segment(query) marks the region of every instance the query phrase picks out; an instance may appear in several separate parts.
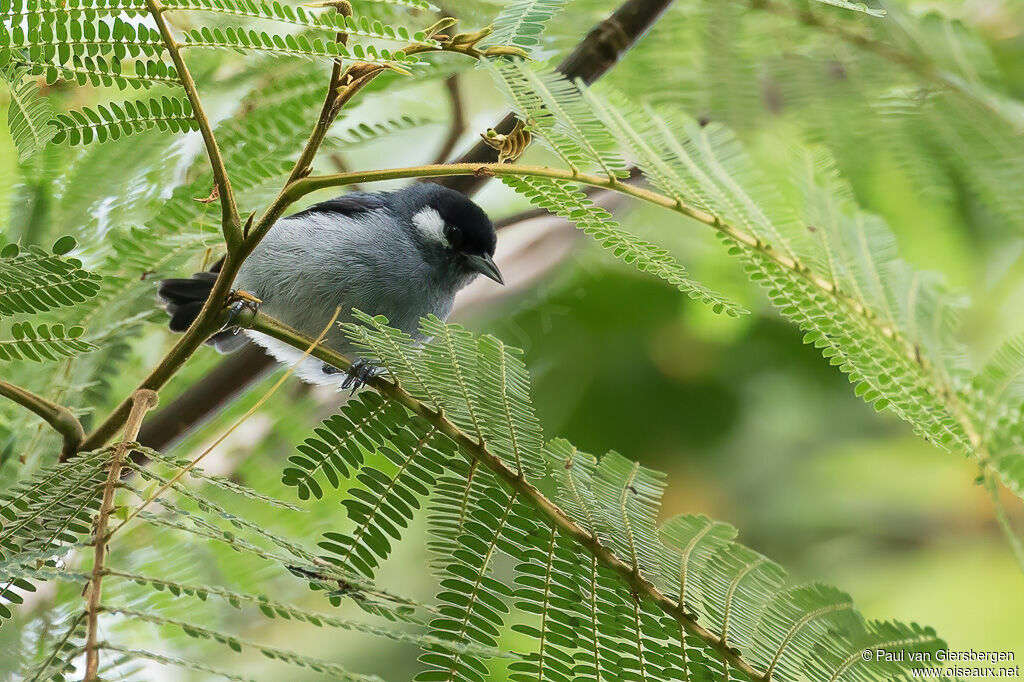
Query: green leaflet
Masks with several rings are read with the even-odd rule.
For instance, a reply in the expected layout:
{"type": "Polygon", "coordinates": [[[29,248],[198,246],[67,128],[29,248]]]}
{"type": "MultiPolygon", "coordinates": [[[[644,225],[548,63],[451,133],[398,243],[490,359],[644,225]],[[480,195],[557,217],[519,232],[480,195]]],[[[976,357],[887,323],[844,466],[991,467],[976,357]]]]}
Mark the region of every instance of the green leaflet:
{"type": "MultiPolygon", "coordinates": [[[[612,92],[607,97],[570,83],[543,68],[535,69],[521,62],[506,62],[491,69],[514,103],[518,115],[573,169],[598,168],[610,174],[618,157],[608,147],[617,140],[628,147],[641,171],[685,214],[696,215],[719,231],[722,240],[745,264],[748,278],[765,286],[773,304],[806,332],[804,340],[822,349],[823,355],[851,378],[857,395],[878,409],[891,409],[930,441],[986,459],[986,444],[976,440],[971,408],[960,406],[957,395],[967,383],[962,349],[953,335],[961,302],[946,291],[937,275],[916,271],[898,257],[892,233],[880,218],[862,211],[839,176],[830,154],[821,147],[794,147],[780,178],[768,176],[748,155],[736,135],[718,123],[703,124],[681,114],[671,117],[612,92]]],[[[581,219],[596,230],[603,215],[595,214],[572,193],[557,194],[551,181],[515,180],[508,183],[533,196],[545,189],[548,209],[581,219]]],[[[999,471],[1012,482],[1017,477],[1021,462],[1006,460],[999,471]]]]}
{"type": "Polygon", "coordinates": [[[364,122],[340,131],[325,141],[325,147],[351,148],[357,145],[370,143],[388,136],[394,133],[410,130],[423,126],[438,123],[438,121],[426,117],[405,115],[407,116],[369,123],[364,122]]]}
{"type": "Polygon", "coordinates": [[[0,68],[0,75],[7,84],[11,100],[8,109],[8,126],[17,149],[20,161],[25,161],[38,149],[47,143],[55,132],[49,124],[52,114],[51,108],[47,99],[39,95],[39,90],[35,83],[25,77],[29,70],[11,62],[0,68]]]}
{"type": "Polygon", "coordinates": [[[95,350],[96,346],[82,339],[85,329],[77,326],[65,329],[63,325],[33,325],[27,322],[13,324],[11,329],[12,339],[0,339],[0,362],[19,360],[27,360],[35,362],[56,361],[60,359],[95,350]]]}
{"type": "Polygon", "coordinates": [[[88,144],[94,141],[104,142],[155,128],[162,131],[181,132],[198,129],[198,123],[194,117],[191,105],[186,98],[161,97],[143,101],[112,102],[108,104],[57,115],[54,120],[56,131],[52,140],[57,143],[66,142],[71,145],[88,144]]]}
{"type": "Polygon", "coordinates": [[[310,58],[338,58],[384,64],[407,66],[417,64],[418,59],[401,51],[392,51],[372,46],[356,45],[349,48],[334,41],[300,35],[278,35],[251,29],[230,27],[226,28],[205,26],[187,31],[182,47],[214,48],[261,52],[277,55],[310,58]]]}
{"type": "Polygon", "coordinates": [[[513,45],[527,49],[537,46],[540,42],[539,37],[543,32],[548,21],[561,10],[568,0],[515,0],[505,4],[493,23],[494,32],[483,41],[481,45],[513,45]]]}
{"type": "Polygon", "coordinates": [[[392,26],[366,16],[353,16],[345,17],[328,8],[313,11],[300,6],[287,5],[276,0],[257,2],[253,0],[171,0],[164,5],[176,9],[197,10],[250,18],[267,19],[282,23],[329,31],[333,33],[342,32],[366,38],[387,40],[430,47],[439,47],[440,43],[427,37],[423,32],[412,31],[402,26],[392,26]]]}
{"type": "MultiPolygon", "coordinates": [[[[430,623],[432,636],[453,644],[493,646],[513,606],[531,617],[515,629],[534,642],[511,667],[512,679],[525,681],[541,674],[553,680],[675,679],[681,669],[696,678],[736,673],[706,641],[687,632],[654,602],[633,592],[621,574],[566,535],[553,532],[540,513],[481,461],[422,457],[423,446],[435,436],[437,425],[394,410],[387,414],[392,426],[376,425],[374,439],[384,436],[386,461],[364,459],[351,479],[363,485],[348,504],[357,531],[328,535],[324,548],[362,572],[374,571],[426,496],[433,563],[440,580],[439,613],[430,623]],[[493,569],[511,556],[517,563],[513,586],[500,579],[493,569]],[[411,462],[437,465],[427,477],[402,480],[411,462]]],[[[735,529],[702,516],[683,516],[658,524],[664,477],[613,452],[597,460],[560,440],[545,445],[533,438],[520,443],[526,483],[547,491],[553,503],[627,567],[657,585],[663,593],[685,601],[685,611],[758,670],[780,680],[797,679],[811,665],[827,679],[886,680],[893,670],[860,661],[863,644],[901,633],[913,633],[912,646],[931,651],[943,645],[932,631],[913,625],[885,625],[864,621],[845,594],[827,585],[786,586],[784,570],[764,556],[735,542],[735,529]]],[[[517,471],[506,437],[489,429],[496,416],[503,416],[516,429],[535,429],[516,422],[531,415],[528,392],[516,390],[511,410],[492,412],[484,396],[501,394],[509,380],[491,372],[486,383],[475,379],[480,364],[499,367],[498,354],[517,361],[518,352],[432,318],[424,321],[423,332],[432,339],[421,347],[381,319],[357,314],[358,323],[345,326],[349,336],[365,355],[378,358],[394,381],[490,448],[507,471],[517,471]]],[[[421,659],[427,667],[416,679],[484,681],[488,677],[487,656],[426,646],[421,659]]],[[[338,430],[345,440],[331,448],[352,447],[367,436],[347,426],[338,430]]],[[[360,400],[381,409],[382,397],[360,400]]],[[[515,381],[529,383],[522,367],[515,381]]],[[[365,403],[352,413],[365,414],[365,403]]]]}
{"type": "Polygon", "coordinates": [[[506,177],[503,181],[533,203],[573,222],[583,231],[594,238],[603,247],[613,252],[616,257],[644,272],[652,274],[670,283],[693,299],[711,306],[715,312],[735,316],[749,312],[743,308],[692,279],[684,268],[664,249],[641,239],[622,229],[608,211],[593,205],[578,188],[566,183],[545,178],[519,177],[506,177]]]}
{"type": "Polygon", "coordinates": [[[505,92],[515,113],[532,131],[573,170],[588,170],[595,168],[611,178],[623,178],[628,176],[625,164],[615,150],[617,143],[610,132],[581,97],[578,86],[551,69],[532,67],[522,60],[504,60],[484,62],[492,76],[505,92]]]}
{"type": "Polygon", "coordinates": [[[20,23],[0,26],[0,47],[15,51],[31,62],[58,65],[72,65],[75,58],[96,57],[115,58],[119,60],[144,57],[149,58],[159,57],[164,51],[163,42],[158,30],[117,17],[111,22],[101,22],[86,14],[58,12],[55,16],[39,20],[33,14],[25,25],[20,23]]]}
{"type": "Polygon", "coordinates": [[[68,243],[67,238],[57,241],[51,254],[33,246],[22,249],[13,243],[0,249],[0,317],[18,314],[28,314],[44,312],[57,308],[80,304],[98,293],[100,277],[83,269],[79,260],[63,256],[74,246],[74,239],[68,243]]]}

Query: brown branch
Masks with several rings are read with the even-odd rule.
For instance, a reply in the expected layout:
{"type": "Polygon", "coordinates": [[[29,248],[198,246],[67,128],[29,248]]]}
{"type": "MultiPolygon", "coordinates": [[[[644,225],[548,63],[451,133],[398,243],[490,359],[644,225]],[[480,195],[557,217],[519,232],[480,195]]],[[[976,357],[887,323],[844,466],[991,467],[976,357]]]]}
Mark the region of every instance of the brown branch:
{"type": "Polygon", "coordinates": [[[95,682],[98,678],[99,657],[98,636],[98,617],[100,609],[102,584],[107,547],[107,525],[113,509],[113,499],[114,493],[120,482],[120,474],[131,443],[135,441],[146,412],[157,405],[157,393],[151,390],[141,389],[133,393],[131,409],[122,440],[114,449],[103,492],[102,502],[95,522],[93,539],[94,555],[91,577],[86,592],[87,604],[86,608],[87,628],[85,651],[86,663],[83,682],[95,682]]]}
{"type": "MultiPolygon", "coordinates": [[[[592,29],[583,41],[558,65],[557,70],[571,80],[580,79],[586,84],[591,84],[611,69],[638,40],[642,38],[674,0],[627,0],[609,16],[592,29]]],[[[497,151],[480,140],[469,150],[456,159],[452,163],[488,163],[497,161],[497,151]]],[[[437,182],[467,194],[474,194],[488,179],[484,177],[471,176],[467,177],[450,177],[437,182]]],[[[510,112],[493,129],[500,134],[511,133],[517,118],[510,112]]]]}
{"type": "Polygon", "coordinates": [[[24,407],[40,417],[62,436],[63,446],[60,456],[61,461],[75,453],[85,436],[83,427],[79,420],[66,408],[24,389],[0,380],[0,395],[9,399],[24,407]]]}
{"type": "Polygon", "coordinates": [[[158,0],[146,0],[147,7],[160,32],[191,106],[205,145],[214,177],[216,192],[219,196],[222,213],[222,231],[229,250],[237,247],[242,238],[241,223],[235,199],[226,168],[209,120],[201,103],[195,83],[180,53],[180,47],[175,40],[163,15],[169,9],[159,4],[158,0]]]}
{"type": "Polygon", "coordinates": [[[448,159],[460,139],[467,129],[467,125],[458,73],[446,79],[444,83],[451,105],[451,118],[449,132],[436,154],[434,163],[442,163],[448,159]]]}

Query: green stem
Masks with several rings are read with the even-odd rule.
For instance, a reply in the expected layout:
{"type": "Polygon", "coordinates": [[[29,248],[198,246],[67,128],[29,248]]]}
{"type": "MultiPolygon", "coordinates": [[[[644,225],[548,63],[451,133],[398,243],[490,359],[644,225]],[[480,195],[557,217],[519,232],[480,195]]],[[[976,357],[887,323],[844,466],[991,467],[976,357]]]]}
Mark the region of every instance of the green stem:
{"type": "Polygon", "coordinates": [[[56,403],[50,401],[29,391],[0,380],[0,395],[17,403],[39,416],[60,434],[64,443],[61,455],[62,460],[76,451],[85,437],[85,432],[79,420],[66,408],[56,403]]]}
{"type": "Polygon", "coordinates": [[[150,13],[160,32],[191,106],[205,145],[213,173],[222,211],[222,228],[226,244],[229,250],[236,248],[242,241],[241,223],[235,199],[221,152],[214,136],[210,122],[201,103],[195,83],[180,53],[180,47],[175,40],[163,15],[166,10],[157,0],[145,0],[150,13]]]}
{"type": "MultiPolygon", "coordinates": [[[[571,538],[619,576],[633,591],[648,598],[683,627],[715,650],[730,664],[742,671],[754,682],[763,682],[765,678],[737,653],[685,613],[682,604],[673,601],[636,570],[631,563],[623,561],[593,535],[575,522],[533,485],[489,450],[486,443],[464,432],[446,418],[442,411],[435,411],[408,393],[394,382],[382,376],[373,376],[366,383],[385,397],[404,406],[457,443],[468,461],[486,466],[538,512],[549,526],[571,538]]],[[[304,350],[312,348],[311,355],[343,371],[347,371],[351,365],[350,360],[286,325],[261,313],[245,311],[236,320],[241,326],[266,334],[295,348],[304,350]]]]}
{"type": "Polygon", "coordinates": [[[631,185],[612,177],[546,167],[490,163],[456,163],[343,173],[303,178],[288,185],[261,220],[259,230],[265,233],[290,205],[307,194],[326,188],[385,180],[473,175],[541,177],[607,189],[663,207],[690,218],[769,258],[780,266],[801,276],[876,326],[884,336],[901,345],[904,353],[916,363],[923,362],[913,345],[905,341],[897,331],[874,316],[861,302],[837,289],[833,282],[816,274],[790,256],[775,249],[748,232],[724,223],[716,216],[703,209],[688,205],[664,195],[639,186],[631,185]]]}

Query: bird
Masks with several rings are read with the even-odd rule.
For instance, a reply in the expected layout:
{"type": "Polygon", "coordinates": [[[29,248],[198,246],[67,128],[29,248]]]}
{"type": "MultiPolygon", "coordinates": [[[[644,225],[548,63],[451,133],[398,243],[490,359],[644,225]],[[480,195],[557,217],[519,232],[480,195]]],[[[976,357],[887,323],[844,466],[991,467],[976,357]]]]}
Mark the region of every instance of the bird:
{"type": "MultiPolygon", "coordinates": [[[[401,189],[371,193],[355,191],[314,205],[277,221],[241,266],[231,288],[237,293],[259,300],[259,310],[308,335],[317,337],[340,306],[340,322],[352,321],[352,309],[388,318],[389,324],[410,335],[416,342],[426,342],[418,321],[431,314],[444,321],[451,311],[456,293],[480,275],[504,285],[503,277],[493,258],[497,240],[496,231],[486,212],[461,192],[425,181],[401,189]]],[[[184,332],[199,314],[218,276],[220,263],[210,271],[193,274],[192,278],[162,280],[157,293],[170,317],[169,328],[175,332],[184,332]]],[[[347,374],[309,356],[296,367],[296,376],[309,383],[355,389],[376,371],[372,358],[357,358],[347,374]]],[[[280,362],[292,365],[301,359],[303,352],[264,334],[251,330],[224,329],[206,341],[222,353],[232,352],[251,341],[263,347],[280,362]]],[[[354,350],[339,325],[334,325],[325,336],[326,346],[351,357],[354,350]]]]}

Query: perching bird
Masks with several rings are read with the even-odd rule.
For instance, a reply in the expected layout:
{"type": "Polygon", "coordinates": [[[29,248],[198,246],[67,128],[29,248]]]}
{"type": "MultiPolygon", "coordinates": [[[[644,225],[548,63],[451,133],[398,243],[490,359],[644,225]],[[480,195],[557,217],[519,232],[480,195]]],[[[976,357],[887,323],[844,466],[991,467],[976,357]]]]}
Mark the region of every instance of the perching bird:
{"type": "MultiPolygon", "coordinates": [[[[418,183],[397,191],[374,193],[353,192],[318,204],[278,221],[243,264],[232,286],[261,300],[260,310],[310,336],[318,336],[340,305],[342,321],[350,320],[353,307],[372,315],[384,315],[392,325],[420,340],[419,319],[431,313],[444,320],[451,311],[455,295],[480,273],[503,285],[502,275],[493,261],[497,233],[485,212],[465,195],[433,183],[418,183]]],[[[166,302],[172,331],[184,331],[197,318],[217,276],[215,272],[204,272],[187,279],[163,280],[157,294],[166,302]]],[[[209,340],[220,352],[232,352],[252,339],[281,362],[293,364],[303,353],[256,331],[243,330],[241,334],[225,330],[209,340]]],[[[347,376],[313,358],[307,358],[295,373],[306,382],[346,386],[361,377],[347,376]]],[[[324,339],[330,348],[347,355],[352,351],[342,330],[335,326],[324,339]]]]}

